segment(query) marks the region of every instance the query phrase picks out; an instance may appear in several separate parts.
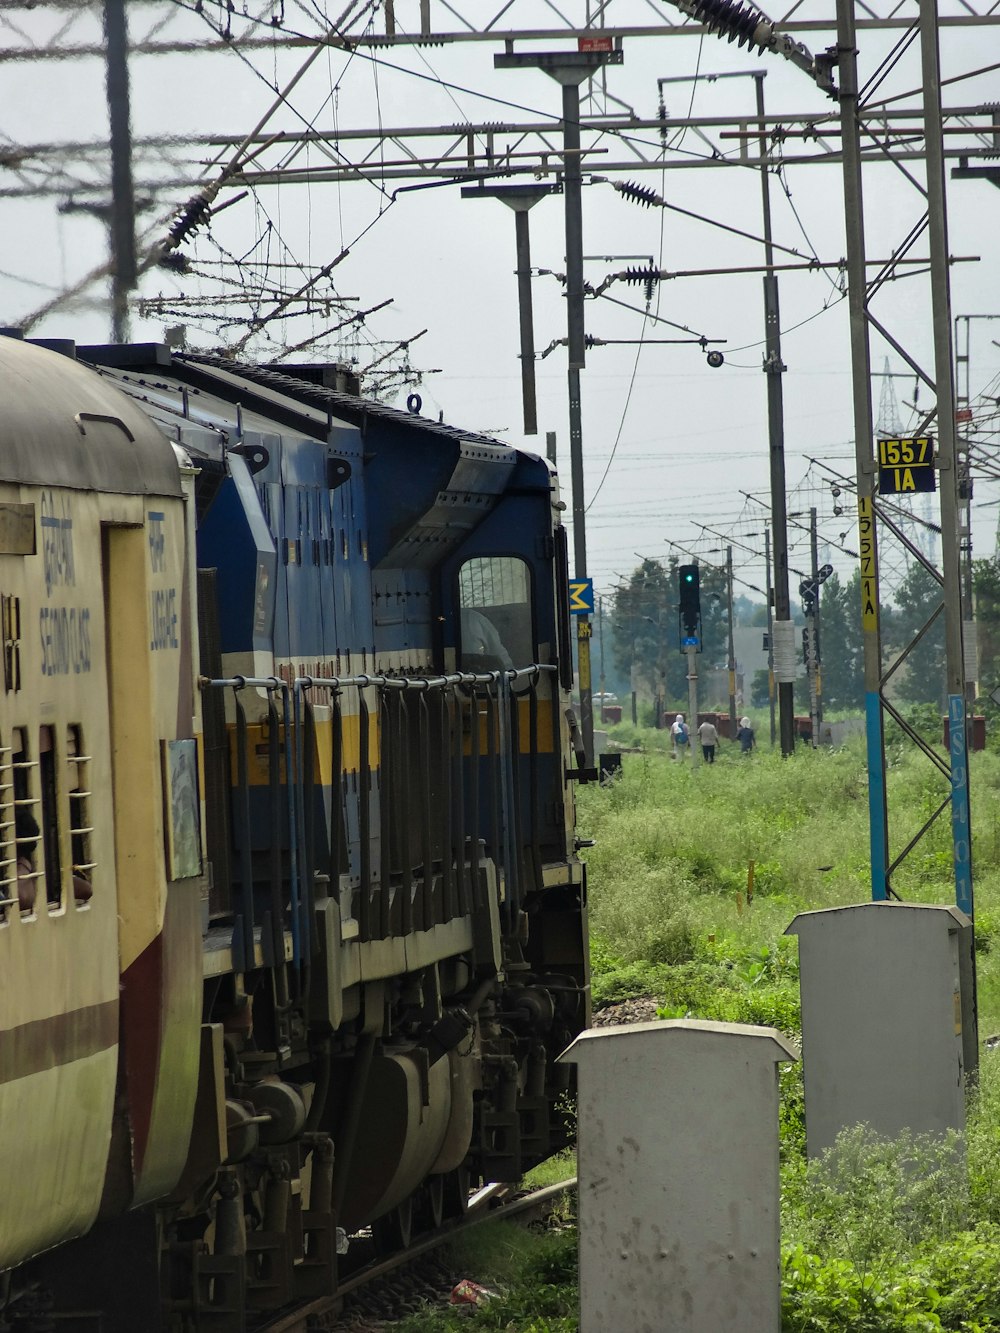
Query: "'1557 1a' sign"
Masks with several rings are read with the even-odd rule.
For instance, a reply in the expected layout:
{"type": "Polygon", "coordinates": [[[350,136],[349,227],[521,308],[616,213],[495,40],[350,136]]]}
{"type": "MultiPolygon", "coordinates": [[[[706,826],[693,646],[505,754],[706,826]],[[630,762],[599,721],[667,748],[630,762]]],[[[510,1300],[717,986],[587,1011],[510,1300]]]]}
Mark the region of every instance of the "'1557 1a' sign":
{"type": "Polygon", "coordinates": [[[883,439],[878,440],[879,460],[879,489],[881,494],[902,494],[922,492],[932,492],[936,490],[936,477],[934,465],[934,439],[924,436],[915,438],[883,439]]]}

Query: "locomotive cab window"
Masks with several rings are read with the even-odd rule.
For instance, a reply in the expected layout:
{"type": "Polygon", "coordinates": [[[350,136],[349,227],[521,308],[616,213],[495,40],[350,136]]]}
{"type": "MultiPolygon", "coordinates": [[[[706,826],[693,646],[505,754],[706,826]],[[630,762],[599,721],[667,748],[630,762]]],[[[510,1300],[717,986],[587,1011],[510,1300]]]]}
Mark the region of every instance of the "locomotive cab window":
{"type": "Polygon", "coordinates": [[[530,576],[526,563],[517,556],[473,557],[461,566],[458,577],[459,591],[461,647],[461,668],[466,671],[482,672],[530,665],[534,660],[530,576]]]}

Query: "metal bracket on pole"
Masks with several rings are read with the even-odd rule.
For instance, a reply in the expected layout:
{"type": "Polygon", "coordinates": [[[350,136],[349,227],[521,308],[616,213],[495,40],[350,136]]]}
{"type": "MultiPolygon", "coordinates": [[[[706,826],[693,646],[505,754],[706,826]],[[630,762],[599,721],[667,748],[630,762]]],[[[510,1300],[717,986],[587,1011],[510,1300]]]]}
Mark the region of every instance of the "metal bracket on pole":
{"type": "Polygon", "coordinates": [[[551,184],[539,185],[488,186],[481,183],[477,186],[462,187],[460,196],[467,199],[480,198],[498,199],[512,209],[515,215],[516,254],[518,289],[523,422],[524,435],[537,435],[537,413],[529,225],[528,212],[540,199],[560,191],[560,187],[551,184]]]}

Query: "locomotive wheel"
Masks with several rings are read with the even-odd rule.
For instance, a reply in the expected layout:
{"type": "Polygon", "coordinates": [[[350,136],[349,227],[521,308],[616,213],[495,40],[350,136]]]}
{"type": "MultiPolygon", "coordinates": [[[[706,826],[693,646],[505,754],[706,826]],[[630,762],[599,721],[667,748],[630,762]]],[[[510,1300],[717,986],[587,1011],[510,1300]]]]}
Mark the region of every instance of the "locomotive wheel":
{"type": "Polygon", "coordinates": [[[411,1196],[372,1223],[372,1234],[378,1252],[388,1254],[407,1248],[411,1242],[413,1230],[413,1196],[411,1196]]]}

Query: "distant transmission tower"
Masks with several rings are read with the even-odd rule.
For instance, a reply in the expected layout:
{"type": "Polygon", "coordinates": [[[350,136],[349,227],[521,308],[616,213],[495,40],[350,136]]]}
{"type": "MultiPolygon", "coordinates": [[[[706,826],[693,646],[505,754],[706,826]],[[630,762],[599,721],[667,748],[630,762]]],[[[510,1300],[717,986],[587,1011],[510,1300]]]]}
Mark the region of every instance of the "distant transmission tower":
{"type": "Polygon", "coordinates": [[[883,383],[880,396],[876,428],[878,434],[889,438],[898,437],[902,430],[902,423],[890,365],[889,358],[885,357],[882,375],[883,383]]]}

